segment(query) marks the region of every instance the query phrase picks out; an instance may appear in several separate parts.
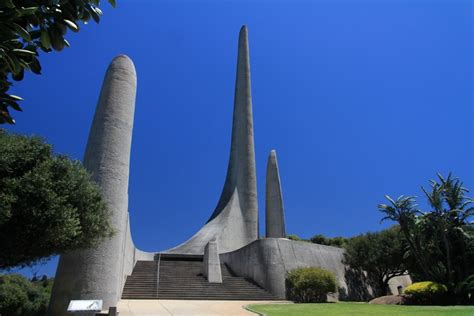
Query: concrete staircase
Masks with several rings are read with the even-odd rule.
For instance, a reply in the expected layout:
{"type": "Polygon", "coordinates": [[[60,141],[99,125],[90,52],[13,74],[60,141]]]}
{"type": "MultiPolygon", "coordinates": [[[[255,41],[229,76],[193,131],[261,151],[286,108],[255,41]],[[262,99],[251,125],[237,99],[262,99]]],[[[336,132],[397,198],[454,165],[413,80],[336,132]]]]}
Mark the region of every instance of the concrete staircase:
{"type": "Polygon", "coordinates": [[[206,279],[202,274],[203,261],[201,256],[177,255],[169,255],[163,254],[154,261],[138,261],[135,266],[132,275],[128,276],[123,290],[122,299],[170,299],[177,300],[181,299],[186,300],[274,300],[278,299],[250,280],[245,278],[236,276],[225,264],[221,265],[223,284],[208,283],[206,279]]]}
{"type": "Polygon", "coordinates": [[[157,283],[158,261],[137,261],[132,273],[132,275],[128,276],[122,293],[122,299],[157,299],[157,283]]]}

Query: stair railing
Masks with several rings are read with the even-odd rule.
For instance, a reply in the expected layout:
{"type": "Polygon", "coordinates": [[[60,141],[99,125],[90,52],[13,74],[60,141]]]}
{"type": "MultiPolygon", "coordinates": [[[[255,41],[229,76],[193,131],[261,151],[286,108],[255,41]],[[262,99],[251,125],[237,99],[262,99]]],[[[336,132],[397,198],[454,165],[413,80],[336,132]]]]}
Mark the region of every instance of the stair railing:
{"type": "Polygon", "coordinates": [[[157,299],[158,297],[159,284],[160,270],[160,265],[161,257],[161,253],[159,253],[158,256],[157,266],[156,281],[156,290],[155,295],[157,299]]]}

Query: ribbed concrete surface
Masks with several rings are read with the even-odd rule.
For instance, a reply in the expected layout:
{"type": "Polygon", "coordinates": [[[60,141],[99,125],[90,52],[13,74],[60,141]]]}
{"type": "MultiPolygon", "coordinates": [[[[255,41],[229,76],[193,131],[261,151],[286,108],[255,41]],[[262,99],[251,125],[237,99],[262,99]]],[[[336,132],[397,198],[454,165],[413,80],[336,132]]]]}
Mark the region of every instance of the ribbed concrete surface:
{"type": "Polygon", "coordinates": [[[131,240],[128,222],[128,199],[129,167],[137,81],[135,69],[132,61],[126,56],[121,55],[114,58],[107,70],[99,98],[84,157],[84,166],[92,174],[92,178],[100,187],[105,201],[110,211],[110,223],[116,234],[93,248],[69,252],[61,255],[55,277],[48,316],[67,316],[66,310],[70,300],[75,299],[102,299],[104,303],[104,309],[115,305],[120,298],[122,289],[126,274],[130,273],[133,266],[135,249],[131,240]]]}
{"type": "MultiPolygon", "coordinates": [[[[121,316],[143,316],[186,315],[257,315],[245,309],[244,306],[255,304],[275,304],[275,301],[263,302],[265,301],[231,301],[177,300],[121,300],[118,304],[118,310],[121,316]]],[[[282,301],[281,303],[290,303],[288,302],[282,301]]]]}

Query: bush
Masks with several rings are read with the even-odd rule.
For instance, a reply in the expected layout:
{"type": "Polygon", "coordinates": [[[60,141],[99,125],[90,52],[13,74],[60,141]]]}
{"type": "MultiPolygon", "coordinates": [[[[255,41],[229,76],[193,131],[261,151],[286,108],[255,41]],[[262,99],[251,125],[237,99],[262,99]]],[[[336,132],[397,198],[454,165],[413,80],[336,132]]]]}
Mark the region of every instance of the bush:
{"type": "Polygon", "coordinates": [[[406,288],[404,292],[405,294],[410,295],[412,303],[419,304],[440,304],[444,297],[447,292],[447,287],[442,284],[430,281],[420,282],[414,283],[406,288]]]}
{"type": "Polygon", "coordinates": [[[4,275],[0,277],[0,315],[17,316],[21,316],[25,315],[32,316],[42,316],[46,315],[47,308],[50,294],[49,294],[44,286],[32,282],[20,275],[4,275]]]}
{"type": "Polygon", "coordinates": [[[295,235],[288,235],[287,238],[294,241],[303,241],[299,236],[295,235]]]}
{"type": "Polygon", "coordinates": [[[301,268],[290,271],[287,276],[286,281],[287,297],[288,299],[298,303],[321,302],[327,302],[327,293],[336,292],[337,288],[335,275],[331,272],[324,269],[313,267],[309,267],[307,268],[301,268]]]}

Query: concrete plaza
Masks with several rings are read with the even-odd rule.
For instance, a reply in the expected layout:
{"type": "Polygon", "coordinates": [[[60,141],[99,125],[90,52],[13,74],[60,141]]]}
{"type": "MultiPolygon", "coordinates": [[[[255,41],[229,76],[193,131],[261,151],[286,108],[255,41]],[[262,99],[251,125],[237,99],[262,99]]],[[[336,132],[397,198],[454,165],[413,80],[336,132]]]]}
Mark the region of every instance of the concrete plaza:
{"type": "Polygon", "coordinates": [[[245,306],[252,304],[264,304],[287,303],[291,303],[284,301],[279,302],[275,301],[268,302],[264,301],[227,301],[205,300],[120,300],[117,307],[120,316],[165,316],[174,315],[172,316],[199,315],[203,316],[212,315],[258,315],[245,309],[245,306]]]}

